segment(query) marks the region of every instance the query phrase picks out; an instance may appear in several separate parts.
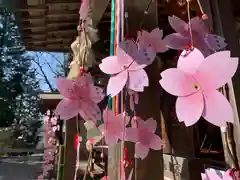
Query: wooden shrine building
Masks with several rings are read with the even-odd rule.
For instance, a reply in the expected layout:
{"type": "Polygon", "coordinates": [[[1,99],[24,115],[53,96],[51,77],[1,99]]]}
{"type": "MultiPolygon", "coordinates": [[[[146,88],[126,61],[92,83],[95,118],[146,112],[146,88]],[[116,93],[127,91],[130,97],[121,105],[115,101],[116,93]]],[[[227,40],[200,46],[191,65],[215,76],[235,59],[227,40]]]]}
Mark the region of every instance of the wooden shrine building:
{"type": "MultiPolygon", "coordinates": [[[[150,152],[148,157],[142,161],[137,161],[137,170],[136,174],[139,180],[157,180],[165,178],[180,180],[200,180],[200,173],[206,167],[212,167],[225,168],[226,164],[230,166],[235,163],[229,157],[225,142],[226,137],[221,134],[220,129],[201,121],[192,127],[187,128],[176,120],[176,116],[174,110],[175,99],[171,96],[161,90],[157,80],[156,82],[150,82],[150,87],[148,87],[140,97],[140,104],[137,108],[137,112],[142,118],[154,117],[158,122],[158,131],[162,136],[166,146],[163,150],[163,157],[161,152],[150,152]]],[[[70,45],[77,35],[76,28],[78,24],[80,0],[1,0],[6,4],[16,13],[22,36],[22,38],[27,50],[35,51],[70,52],[70,45]]],[[[201,0],[205,12],[209,17],[208,24],[214,32],[225,37],[227,41],[228,47],[232,52],[234,56],[240,57],[240,48],[239,44],[240,30],[240,2],[237,0],[201,0]]],[[[175,14],[186,21],[186,5],[185,0],[155,0],[150,6],[148,15],[145,20],[144,29],[151,30],[157,26],[157,25],[166,32],[172,33],[172,31],[168,22],[168,16],[175,14]]],[[[99,31],[100,41],[94,45],[93,49],[98,61],[105,56],[109,55],[109,48],[111,12],[111,4],[110,0],[94,0],[95,5],[93,11],[93,17],[94,25],[99,31]]],[[[235,93],[230,89],[231,94],[229,97],[230,101],[234,106],[236,121],[232,128],[235,138],[230,142],[236,146],[237,151],[234,153],[240,163],[240,125],[238,117],[240,116],[240,72],[239,68],[233,80],[232,88],[233,86],[235,93]]],[[[135,36],[135,32],[139,27],[139,22],[135,20],[143,16],[144,11],[150,0],[125,0],[125,9],[129,14],[129,36],[135,36]]],[[[169,51],[163,55],[160,55],[158,60],[147,69],[150,79],[160,79],[160,72],[165,69],[176,65],[177,51],[169,51]]],[[[109,174],[110,180],[118,180],[117,162],[119,164],[119,146],[109,148],[109,174]]],[[[70,157],[74,150],[67,148],[66,153],[69,159],[64,180],[73,179],[75,162],[74,157],[70,157]]],[[[199,14],[199,9],[197,5],[197,1],[191,0],[191,9],[192,13],[199,14]]],[[[68,121],[67,126],[74,127],[75,121],[68,121]]],[[[69,131],[70,140],[74,135],[75,131],[69,131]]],[[[99,72],[95,70],[92,76],[98,76],[99,72]]],[[[127,145],[131,150],[131,145],[127,145]]]]}

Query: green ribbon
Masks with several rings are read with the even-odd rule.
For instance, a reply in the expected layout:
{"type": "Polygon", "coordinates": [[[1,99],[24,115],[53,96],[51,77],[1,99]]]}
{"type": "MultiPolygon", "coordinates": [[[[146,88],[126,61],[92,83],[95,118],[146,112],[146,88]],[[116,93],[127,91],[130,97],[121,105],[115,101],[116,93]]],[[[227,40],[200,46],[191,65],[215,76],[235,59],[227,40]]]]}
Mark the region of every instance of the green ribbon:
{"type": "MultiPolygon", "coordinates": [[[[112,0],[111,3],[111,30],[110,34],[111,32],[110,37],[110,56],[113,56],[114,54],[114,48],[115,32],[115,13],[116,9],[115,6],[116,8],[115,0],[112,0]]],[[[110,98],[109,96],[108,104],[108,108],[111,109],[112,109],[112,104],[113,106],[112,100],[111,96],[110,98]]]]}

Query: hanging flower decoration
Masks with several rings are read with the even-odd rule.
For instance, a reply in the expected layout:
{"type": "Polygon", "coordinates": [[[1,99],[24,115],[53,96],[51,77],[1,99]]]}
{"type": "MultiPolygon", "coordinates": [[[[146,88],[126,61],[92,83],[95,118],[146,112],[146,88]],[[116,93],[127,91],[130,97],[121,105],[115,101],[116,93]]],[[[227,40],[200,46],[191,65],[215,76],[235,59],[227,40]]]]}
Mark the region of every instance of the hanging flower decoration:
{"type": "Polygon", "coordinates": [[[125,128],[127,124],[128,124],[130,119],[127,115],[123,114],[121,114],[115,115],[114,112],[108,109],[106,109],[103,113],[103,115],[104,123],[99,126],[99,129],[105,138],[105,140],[106,144],[111,145],[113,145],[117,143],[119,139],[122,140],[123,140],[124,136],[124,132],[126,128],[125,128]]]}
{"type": "Polygon", "coordinates": [[[82,20],[86,20],[88,16],[88,14],[90,7],[91,0],[82,0],[81,5],[79,11],[80,19],[82,20]]]}
{"type": "Polygon", "coordinates": [[[231,170],[226,171],[223,175],[223,177],[220,177],[216,172],[216,171],[210,169],[206,169],[205,172],[206,173],[201,173],[202,180],[233,180],[232,175],[231,177],[231,172],[230,172],[231,170]]]}
{"type": "Polygon", "coordinates": [[[115,96],[123,89],[126,84],[129,89],[139,92],[141,92],[149,85],[148,76],[143,68],[152,63],[155,57],[155,53],[152,57],[148,52],[147,54],[148,56],[138,49],[137,45],[131,40],[127,40],[120,43],[117,49],[117,56],[110,56],[102,60],[102,62],[99,66],[102,72],[112,75],[108,83],[107,88],[107,95],[115,96]]]}
{"type": "Polygon", "coordinates": [[[191,52],[187,54],[183,51],[178,60],[177,68],[171,68],[166,70],[161,73],[162,78],[160,83],[164,90],[173,95],[178,96],[176,103],[176,112],[179,122],[183,121],[187,127],[195,124],[199,120],[201,116],[209,122],[220,127],[226,126],[226,122],[233,122],[234,118],[232,109],[230,104],[225,97],[217,90],[229,82],[237,70],[238,64],[238,58],[234,58],[230,57],[230,51],[225,51],[217,52],[205,58],[201,52],[196,47],[191,52]]]}
{"type": "Polygon", "coordinates": [[[94,122],[92,121],[86,121],[84,124],[85,127],[87,131],[87,138],[89,142],[92,142],[90,143],[94,145],[99,142],[100,142],[102,138],[102,134],[101,133],[94,122]]]}
{"type": "Polygon", "coordinates": [[[135,107],[134,106],[139,103],[139,96],[138,92],[133,91],[129,89],[128,88],[128,92],[127,90],[129,97],[129,105],[131,110],[134,111],[135,107]]]}
{"type": "Polygon", "coordinates": [[[133,120],[132,121],[132,127],[126,129],[126,140],[136,143],[135,146],[135,156],[138,158],[144,159],[148,154],[150,148],[155,150],[159,150],[162,149],[162,141],[160,137],[155,134],[155,133],[157,126],[157,122],[152,118],[150,118],[145,121],[140,118],[141,117],[137,117],[133,120]]]}
{"type": "Polygon", "coordinates": [[[176,32],[169,35],[164,38],[164,40],[168,47],[174,49],[180,49],[182,50],[186,48],[186,46],[192,45],[200,50],[204,55],[205,56],[207,56],[213,52],[216,51],[220,50],[226,47],[225,38],[218,36],[214,34],[210,34],[202,19],[198,18],[200,17],[195,17],[191,19],[189,23],[187,23],[175,16],[171,16],[173,17],[168,17],[169,22],[171,26],[176,32]]]}
{"type": "Polygon", "coordinates": [[[103,90],[93,85],[93,81],[91,76],[90,74],[86,74],[78,77],[74,80],[70,80],[63,78],[58,78],[56,84],[57,84],[57,88],[64,97],[64,99],[60,101],[56,108],[56,114],[59,115],[63,119],[67,120],[72,118],[80,114],[83,119],[87,121],[87,120],[91,120],[95,121],[101,119],[101,113],[100,109],[97,104],[98,103],[104,98],[103,90]]]}
{"type": "Polygon", "coordinates": [[[167,51],[168,49],[167,45],[166,45],[165,41],[162,40],[163,35],[163,31],[158,28],[153,29],[150,33],[144,30],[143,29],[140,33],[140,36],[138,38],[138,44],[144,48],[144,49],[148,49],[150,46],[154,52],[158,53],[162,53],[167,51]]]}

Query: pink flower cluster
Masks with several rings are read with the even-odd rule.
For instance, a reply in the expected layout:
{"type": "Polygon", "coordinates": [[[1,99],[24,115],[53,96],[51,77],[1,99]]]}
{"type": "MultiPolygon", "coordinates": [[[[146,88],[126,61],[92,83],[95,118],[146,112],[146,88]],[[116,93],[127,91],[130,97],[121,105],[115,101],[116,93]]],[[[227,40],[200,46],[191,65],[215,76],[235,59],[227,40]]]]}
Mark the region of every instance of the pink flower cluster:
{"type": "Polygon", "coordinates": [[[43,127],[44,133],[44,155],[43,157],[44,161],[42,167],[42,171],[41,175],[38,176],[37,180],[54,179],[54,171],[55,159],[57,152],[57,138],[55,132],[59,130],[60,128],[58,124],[58,117],[56,117],[49,109],[43,119],[44,121],[43,127]]]}

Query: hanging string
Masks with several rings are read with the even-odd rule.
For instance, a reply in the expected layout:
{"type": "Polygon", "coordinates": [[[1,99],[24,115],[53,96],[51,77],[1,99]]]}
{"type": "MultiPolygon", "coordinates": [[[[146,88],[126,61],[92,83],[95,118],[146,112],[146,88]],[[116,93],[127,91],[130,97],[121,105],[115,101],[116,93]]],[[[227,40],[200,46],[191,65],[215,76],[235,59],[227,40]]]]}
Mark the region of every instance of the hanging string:
{"type": "Polygon", "coordinates": [[[191,20],[190,7],[190,0],[187,0],[187,9],[188,21],[189,35],[190,33],[191,46],[193,46],[193,37],[191,24],[191,20]]]}
{"type": "Polygon", "coordinates": [[[77,153],[76,168],[75,173],[74,180],[77,180],[78,170],[79,172],[80,158],[80,132],[79,119],[79,115],[77,115],[76,120],[77,134],[77,141],[76,139],[77,143],[77,153]]]}
{"type": "Polygon", "coordinates": [[[90,163],[91,165],[92,157],[92,147],[91,147],[89,152],[89,156],[88,159],[87,164],[84,175],[83,180],[86,180],[87,175],[89,168],[90,163]]]}
{"type": "Polygon", "coordinates": [[[148,15],[148,13],[150,6],[153,1],[154,0],[150,0],[147,5],[146,10],[145,8],[144,13],[142,21],[141,21],[139,30],[141,30],[143,25],[144,25],[144,23],[146,15],[148,15]]]}

